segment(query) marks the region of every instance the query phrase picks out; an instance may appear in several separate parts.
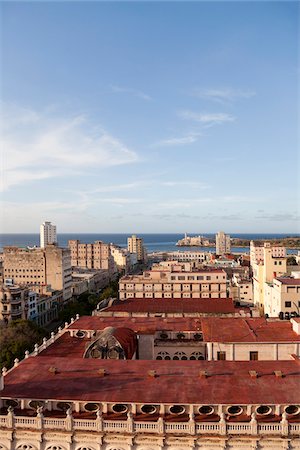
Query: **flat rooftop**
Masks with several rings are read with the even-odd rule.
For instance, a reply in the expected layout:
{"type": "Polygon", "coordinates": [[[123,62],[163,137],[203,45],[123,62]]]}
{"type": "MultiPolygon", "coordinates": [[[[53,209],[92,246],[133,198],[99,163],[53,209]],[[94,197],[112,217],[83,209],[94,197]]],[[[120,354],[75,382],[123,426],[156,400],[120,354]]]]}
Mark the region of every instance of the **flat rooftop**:
{"type": "Polygon", "coordinates": [[[300,278],[284,277],[277,277],[276,280],[280,281],[282,284],[287,285],[291,285],[300,286],[300,278]]]}
{"type": "Polygon", "coordinates": [[[35,356],[25,359],[4,377],[4,388],[1,393],[2,398],[37,399],[56,399],[68,401],[76,400],[80,401],[129,403],[134,402],[156,404],[164,403],[203,404],[300,404],[300,366],[298,360],[284,361],[180,361],[104,360],[60,357],[35,356]],[[258,378],[250,376],[249,371],[257,371],[258,378]],[[148,375],[149,370],[156,370],[156,377],[148,375]],[[281,371],[283,377],[277,377],[273,371],[281,371]],[[102,377],[98,371],[103,368],[106,374],[102,377]],[[200,376],[200,371],[205,371],[207,376],[200,376]],[[51,369],[56,368],[56,374],[51,369]]]}
{"type": "Polygon", "coordinates": [[[200,319],[202,328],[203,340],[207,342],[296,342],[300,342],[300,335],[298,335],[293,331],[291,322],[278,320],[276,321],[269,321],[264,318],[245,318],[239,317],[235,318],[205,317],[200,319]]]}
{"type": "Polygon", "coordinates": [[[204,298],[188,298],[184,299],[170,298],[164,298],[160,299],[156,298],[147,299],[143,298],[144,299],[128,299],[123,301],[115,302],[112,306],[105,308],[105,312],[124,312],[173,313],[203,313],[212,314],[223,313],[233,314],[238,312],[241,308],[235,308],[233,300],[229,298],[212,299],[204,298]]]}
{"type": "Polygon", "coordinates": [[[72,329],[87,331],[94,330],[102,330],[107,327],[119,327],[130,328],[137,333],[142,334],[152,334],[158,331],[197,331],[201,330],[201,319],[192,317],[173,317],[169,318],[155,317],[110,317],[88,316],[82,316],[67,328],[72,329]]]}

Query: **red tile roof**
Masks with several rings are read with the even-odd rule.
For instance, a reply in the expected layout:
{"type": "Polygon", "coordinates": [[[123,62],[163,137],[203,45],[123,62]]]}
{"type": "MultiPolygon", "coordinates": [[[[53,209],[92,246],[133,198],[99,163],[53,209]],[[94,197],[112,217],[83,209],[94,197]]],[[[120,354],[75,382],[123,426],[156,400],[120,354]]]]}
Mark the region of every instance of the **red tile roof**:
{"type": "Polygon", "coordinates": [[[137,333],[142,334],[152,334],[157,331],[165,330],[174,331],[192,331],[201,329],[201,318],[185,317],[164,318],[158,317],[110,317],[88,316],[84,316],[77,320],[73,324],[69,326],[69,329],[86,330],[102,330],[106,327],[110,326],[115,327],[121,327],[130,328],[137,333]]]}
{"type": "Polygon", "coordinates": [[[299,361],[154,361],[131,360],[125,361],[72,358],[46,357],[35,356],[24,360],[4,377],[4,390],[0,393],[3,398],[55,399],[100,402],[118,402],[198,404],[300,404],[300,366],[299,361]],[[259,374],[258,378],[249,376],[249,370],[255,370],[259,374]],[[148,374],[148,370],[156,370],[157,376],[152,378],[148,374]],[[283,379],[274,375],[276,369],[284,374],[283,379]],[[199,377],[199,371],[207,371],[208,377],[199,377]],[[100,376],[99,369],[105,369],[106,375],[100,376]],[[48,369],[56,367],[56,374],[48,369]]]}
{"type": "Polygon", "coordinates": [[[292,324],[288,321],[268,321],[263,318],[232,318],[206,317],[201,319],[203,338],[205,342],[287,342],[296,341],[300,342],[300,335],[297,335],[292,329],[292,324]]]}
{"type": "Polygon", "coordinates": [[[282,284],[287,285],[291,285],[300,286],[300,278],[284,277],[277,277],[276,280],[280,281],[282,284]]]}
{"type": "Polygon", "coordinates": [[[154,298],[156,299],[129,299],[115,303],[111,306],[106,308],[105,311],[118,312],[138,312],[161,313],[205,313],[210,314],[223,313],[233,313],[238,312],[241,308],[236,309],[233,304],[233,300],[229,298],[211,299],[204,298],[182,299],[171,298],[167,299],[166,298],[160,299],[154,298]]]}

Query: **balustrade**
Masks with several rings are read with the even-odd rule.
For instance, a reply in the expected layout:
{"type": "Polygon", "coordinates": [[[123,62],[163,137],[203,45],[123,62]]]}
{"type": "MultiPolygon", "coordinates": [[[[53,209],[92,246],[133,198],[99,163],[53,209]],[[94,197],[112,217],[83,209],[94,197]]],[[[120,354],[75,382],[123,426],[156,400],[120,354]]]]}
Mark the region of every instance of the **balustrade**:
{"type": "MultiPolygon", "coordinates": [[[[64,418],[52,418],[40,416],[35,417],[15,416],[11,413],[0,416],[0,425],[2,429],[6,428],[25,429],[52,429],[65,430],[70,429],[70,422],[72,431],[81,430],[88,430],[93,431],[102,430],[105,432],[119,432],[160,433],[161,427],[161,423],[157,422],[118,420],[103,420],[101,416],[94,420],[80,419],[72,419],[71,416],[64,418]]],[[[225,425],[218,422],[206,422],[198,423],[191,420],[188,422],[163,422],[163,427],[166,433],[179,434],[194,434],[194,429],[196,434],[221,434],[221,426],[225,425]]],[[[264,423],[257,425],[257,435],[284,435],[284,423],[264,423]]],[[[238,434],[242,435],[255,434],[253,427],[251,422],[241,423],[230,423],[226,422],[226,434],[238,434]]],[[[300,423],[288,424],[288,435],[300,435],[300,423]]]]}

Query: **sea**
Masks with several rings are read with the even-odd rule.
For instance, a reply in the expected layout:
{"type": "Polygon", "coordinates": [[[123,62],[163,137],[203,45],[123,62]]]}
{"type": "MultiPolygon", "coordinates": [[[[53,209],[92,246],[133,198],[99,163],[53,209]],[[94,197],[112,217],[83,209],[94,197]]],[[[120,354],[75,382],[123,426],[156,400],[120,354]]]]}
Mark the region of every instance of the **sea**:
{"type": "MultiPolygon", "coordinates": [[[[183,251],[187,250],[215,252],[215,247],[180,247],[176,246],[177,241],[183,238],[185,234],[171,233],[155,234],[138,234],[143,240],[148,253],[159,252],[167,252],[179,250],[183,251]]],[[[60,233],[58,236],[58,245],[62,247],[67,247],[69,239],[77,239],[84,243],[91,243],[96,240],[100,240],[106,243],[113,243],[121,247],[127,247],[127,239],[130,235],[125,233],[119,234],[97,233],[60,233]]],[[[5,246],[32,247],[39,246],[39,234],[0,234],[0,251],[5,246]]],[[[278,239],[286,237],[300,237],[300,234],[229,234],[233,238],[237,238],[253,240],[260,239],[258,240],[278,239]]],[[[232,253],[249,253],[249,247],[232,247],[232,253]]],[[[214,239],[216,234],[210,233],[204,234],[200,234],[210,239],[214,239]]],[[[289,249],[288,254],[297,254],[297,249],[289,249]]],[[[198,236],[199,234],[187,234],[190,236],[198,236]]]]}

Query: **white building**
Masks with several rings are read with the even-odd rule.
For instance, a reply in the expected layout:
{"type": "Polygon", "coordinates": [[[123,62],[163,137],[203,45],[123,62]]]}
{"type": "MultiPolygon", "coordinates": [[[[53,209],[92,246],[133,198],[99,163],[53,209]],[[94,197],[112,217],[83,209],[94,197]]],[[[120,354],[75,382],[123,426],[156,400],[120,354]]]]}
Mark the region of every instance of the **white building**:
{"type": "Polygon", "coordinates": [[[51,224],[51,222],[50,222],[45,221],[40,227],[40,247],[43,248],[50,244],[57,244],[57,239],[56,226],[51,224]]]}
{"type": "MultiPolygon", "coordinates": [[[[264,261],[264,245],[257,245],[254,241],[250,241],[250,263],[252,267],[254,264],[263,263],[264,261]]],[[[274,246],[270,244],[271,253],[272,257],[277,258],[282,258],[286,257],[286,248],[282,246],[274,246]]]]}
{"type": "Polygon", "coordinates": [[[230,253],[231,249],[230,240],[230,235],[226,235],[223,231],[221,231],[216,234],[216,254],[218,255],[222,255],[228,253],[230,253]]]}

